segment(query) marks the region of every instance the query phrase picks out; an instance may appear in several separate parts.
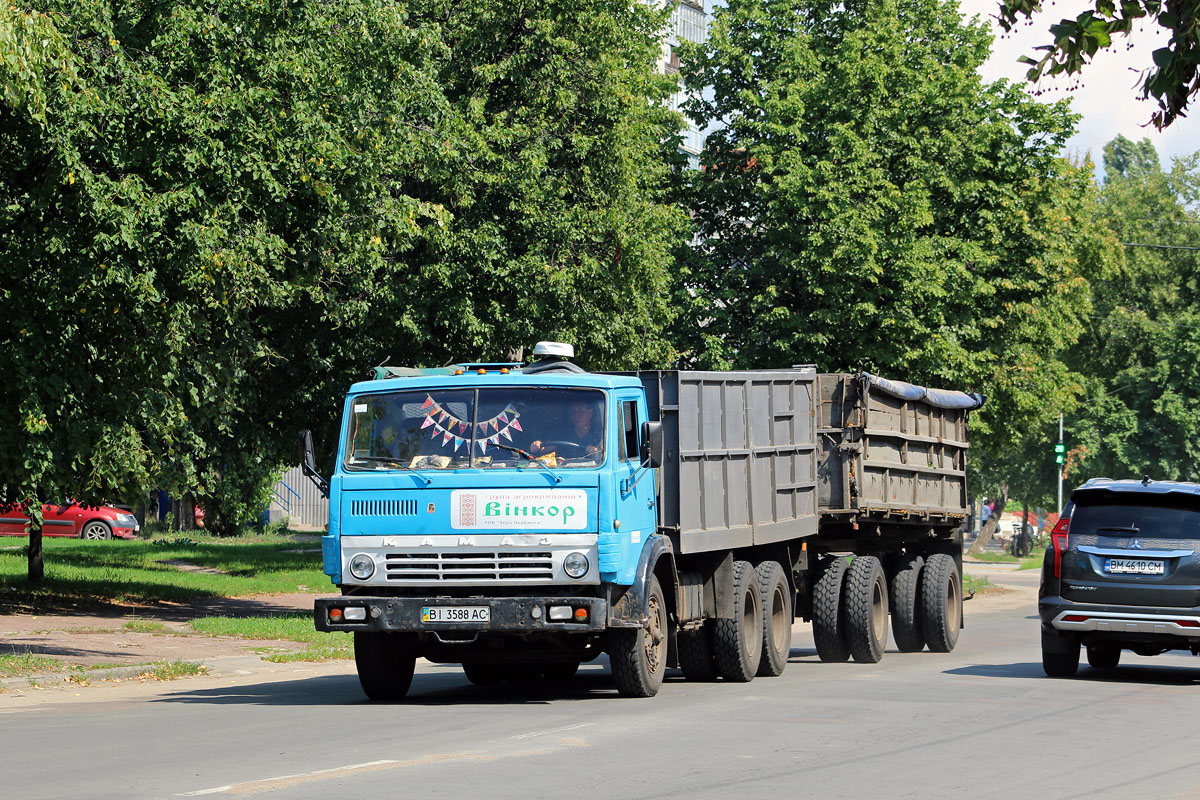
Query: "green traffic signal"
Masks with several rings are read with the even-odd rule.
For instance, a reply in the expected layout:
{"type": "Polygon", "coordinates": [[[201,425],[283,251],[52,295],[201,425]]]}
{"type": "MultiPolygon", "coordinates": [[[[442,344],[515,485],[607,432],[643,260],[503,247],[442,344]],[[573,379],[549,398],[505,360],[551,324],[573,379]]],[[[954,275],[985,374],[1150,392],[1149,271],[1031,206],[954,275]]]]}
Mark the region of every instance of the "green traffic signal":
{"type": "Polygon", "coordinates": [[[1064,459],[1063,455],[1059,454],[1060,455],[1056,455],[1056,464],[1062,464],[1064,460],[1064,459]]]}
{"type": "Polygon", "coordinates": [[[1054,445],[1054,452],[1060,454],[1065,453],[1065,447],[1064,443],[1059,442],[1054,445]]]}

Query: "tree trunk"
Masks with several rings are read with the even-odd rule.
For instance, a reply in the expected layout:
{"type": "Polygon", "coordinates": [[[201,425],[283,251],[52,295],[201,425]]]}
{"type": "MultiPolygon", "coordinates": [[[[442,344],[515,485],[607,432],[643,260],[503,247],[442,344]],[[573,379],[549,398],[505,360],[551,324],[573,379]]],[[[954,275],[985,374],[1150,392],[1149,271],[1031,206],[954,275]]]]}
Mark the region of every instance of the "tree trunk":
{"type": "Polygon", "coordinates": [[[196,529],[195,518],[195,498],[190,494],[185,494],[180,503],[180,512],[176,519],[179,521],[180,530],[187,531],[192,531],[196,529]]]}
{"type": "Polygon", "coordinates": [[[994,534],[998,526],[998,521],[1003,512],[1008,496],[1008,485],[1005,483],[1000,485],[1000,493],[996,501],[995,507],[988,519],[983,525],[979,535],[969,550],[969,554],[978,555],[982,553],[994,534]]]}
{"type": "Polygon", "coordinates": [[[42,546],[43,510],[41,502],[31,501],[24,504],[24,511],[29,520],[29,535],[27,573],[28,579],[31,584],[40,584],[44,582],[44,564],[42,546]]]}

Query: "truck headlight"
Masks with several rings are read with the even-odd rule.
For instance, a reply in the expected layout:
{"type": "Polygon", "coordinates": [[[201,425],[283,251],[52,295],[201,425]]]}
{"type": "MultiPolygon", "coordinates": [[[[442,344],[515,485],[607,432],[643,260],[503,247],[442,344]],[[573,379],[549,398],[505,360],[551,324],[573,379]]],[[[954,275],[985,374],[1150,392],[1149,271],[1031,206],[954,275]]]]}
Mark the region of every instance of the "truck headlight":
{"type": "Polygon", "coordinates": [[[359,580],[367,580],[374,574],[375,568],[375,564],[372,557],[364,553],[355,554],[350,560],[349,565],[349,570],[352,576],[359,580]]]}
{"type": "Polygon", "coordinates": [[[588,571],[590,565],[588,559],[584,554],[578,552],[574,552],[569,554],[564,558],[563,565],[564,570],[569,577],[576,579],[583,577],[588,571]]]}

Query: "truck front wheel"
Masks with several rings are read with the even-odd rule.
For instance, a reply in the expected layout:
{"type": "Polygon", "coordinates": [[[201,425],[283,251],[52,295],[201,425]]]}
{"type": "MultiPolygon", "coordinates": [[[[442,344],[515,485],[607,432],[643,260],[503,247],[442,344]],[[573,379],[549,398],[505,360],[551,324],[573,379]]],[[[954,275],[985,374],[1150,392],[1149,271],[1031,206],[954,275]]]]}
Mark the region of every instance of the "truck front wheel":
{"type": "Polygon", "coordinates": [[[755,676],[762,653],[763,635],[763,618],[762,597],[757,574],[749,562],[738,561],[733,564],[734,615],[732,619],[717,619],[714,624],[714,651],[719,674],[727,681],[748,682],[755,676]]]}
{"type": "Polygon", "coordinates": [[[651,579],[650,591],[647,600],[648,623],[642,628],[616,628],[610,630],[608,648],[613,676],[619,693],[628,697],[650,697],[655,695],[661,686],[666,669],[668,620],[666,605],[659,580],[656,576],[651,579]]]}
{"type": "Polygon", "coordinates": [[[355,632],[354,637],[355,663],[362,688],[367,697],[375,701],[396,701],[404,698],[410,687],[415,669],[416,651],[411,637],[401,634],[370,632],[355,632]]]}

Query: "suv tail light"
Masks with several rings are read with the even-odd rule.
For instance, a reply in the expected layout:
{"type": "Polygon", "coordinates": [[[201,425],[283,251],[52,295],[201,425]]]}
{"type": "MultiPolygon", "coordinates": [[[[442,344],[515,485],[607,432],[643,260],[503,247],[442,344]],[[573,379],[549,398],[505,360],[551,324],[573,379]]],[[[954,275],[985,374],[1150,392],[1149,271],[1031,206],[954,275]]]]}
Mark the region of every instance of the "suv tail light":
{"type": "Polygon", "coordinates": [[[1062,557],[1068,547],[1069,525],[1070,521],[1069,517],[1063,517],[1056,524],[1051,532],[1051,538],[1054,555],[1054,578],[1061,578],[1061,567],[1062,557]]]}

